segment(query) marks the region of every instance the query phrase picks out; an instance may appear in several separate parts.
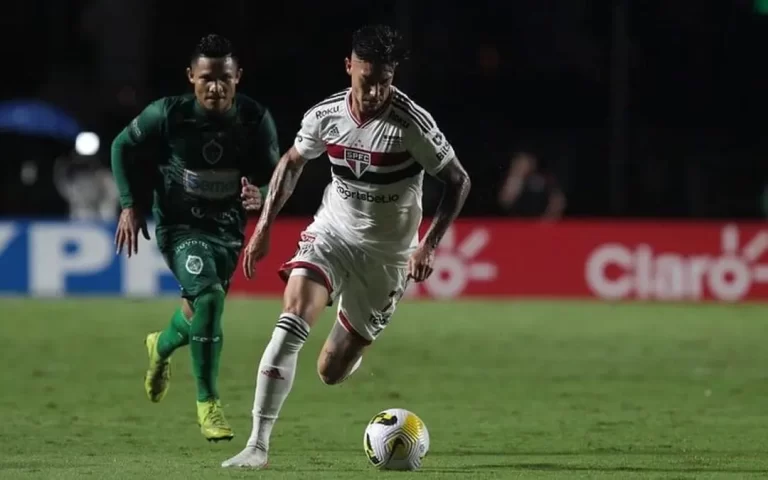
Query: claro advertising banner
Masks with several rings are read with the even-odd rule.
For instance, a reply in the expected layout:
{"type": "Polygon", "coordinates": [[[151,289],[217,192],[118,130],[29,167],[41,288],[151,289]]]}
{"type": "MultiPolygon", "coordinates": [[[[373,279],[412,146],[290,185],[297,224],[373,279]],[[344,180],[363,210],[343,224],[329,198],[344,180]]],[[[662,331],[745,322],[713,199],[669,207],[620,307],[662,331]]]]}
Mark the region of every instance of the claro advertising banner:
{"type": "MultiPolygon", "coordinates": [[[[710,223],[575,221],[548,224],[502,220],[462,219],[456,223],[443,241],[437,253],[434,274],[426,283],[411,286],[407,296],[440,299],[482,297],[496,298],[527,297],[589,298],[611,300],[682,301],[711,300],[729,302],[748,300],[768,301],[768,225],[753,223],[710,223]]],[[[112,295],[141,297],[178,294],[178,287],[153,242],[141,241],[139,255],[131,259],[116,256],[113,240],[114,225],[101,223],[0,221],[0,294],[27,296],[77,296],[112,295]]],[[[281,294],[283,285],[276,272],[280,264],[292,256],[300,233],[309,220],[283,220],[274,227],[270,255],[258,265],[257,279],[246,281],[238,270],[230,292],[239,295],[274,296],[281,294]]]]}

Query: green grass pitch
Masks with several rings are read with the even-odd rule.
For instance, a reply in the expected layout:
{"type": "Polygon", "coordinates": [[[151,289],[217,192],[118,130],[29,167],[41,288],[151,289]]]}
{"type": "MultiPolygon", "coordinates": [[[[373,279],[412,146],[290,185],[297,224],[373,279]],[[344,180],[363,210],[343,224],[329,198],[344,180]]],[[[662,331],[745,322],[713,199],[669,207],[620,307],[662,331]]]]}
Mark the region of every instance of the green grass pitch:
{"type": "Polygon", "coordinates": [[[279,301],[231,300],[225,314],[225,341],[221,388],[226,411],[237,433],[233,443],[207,444],[197,430],[188,350],[175,354],[174,376],[168,396],[157,406],[145,398],[142,379],[146,364],[143,335],[165,326],[176,304],[174,300],[139,301],[108,299],[50,300],[0,299],[0,329],[3,389],[0,395],[0,479],[226,479],[235,478],[300,479],[430,478],[453,479],[517,478],[611,479],[696,478],[767,478],[768,466],[768,307],[759,305],[715,306],[541,302],[403,302],[390,326],[368,353],[359,371],[343,386],[323,386],[315,373],[315,360],[334,315],[329,310],[303,350],[294,390],[275,429],[269,471],[224,471],[218,464],[241,449],[248,435],[256,366],[280,310],[279,301]],[[391,407],[408,408],[422,417],[431,431],[432,448],[421,471],[411,474],[378,472],[368,465],[361,446],[365,423],[378,411],[391,407]]]}

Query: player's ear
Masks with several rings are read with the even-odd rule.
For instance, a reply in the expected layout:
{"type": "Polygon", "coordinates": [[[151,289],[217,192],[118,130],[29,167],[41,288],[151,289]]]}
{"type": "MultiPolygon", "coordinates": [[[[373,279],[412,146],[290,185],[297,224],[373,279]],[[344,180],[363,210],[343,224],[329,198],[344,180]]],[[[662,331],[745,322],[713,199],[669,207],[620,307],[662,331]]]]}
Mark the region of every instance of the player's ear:
{"type": "Polygon", "coordinates": [[[235,84],[238,84],[240,81],[243,73],[243,69],[239,67],[236,73],[234,81],[235,81],[235,84]]]}
{"type": "Polygon", "coordinates": [[[194,75],[191,67],[187,67],[186,71],[188,79],[188,81],[192,84],[194,84],[194,75]]]}
{"type": "Polygon", "coordinates": [[[346,56],[345,61],[345,69],[347,74],[351,76],[352,72],[352,63],[350,58],[346,56]]]}

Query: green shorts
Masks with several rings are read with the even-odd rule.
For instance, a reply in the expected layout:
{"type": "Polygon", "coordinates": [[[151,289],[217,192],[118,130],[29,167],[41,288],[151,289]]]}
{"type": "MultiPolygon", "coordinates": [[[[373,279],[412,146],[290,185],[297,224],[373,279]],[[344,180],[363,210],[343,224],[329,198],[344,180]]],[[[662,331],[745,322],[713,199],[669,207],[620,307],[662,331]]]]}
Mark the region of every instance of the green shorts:
{"type": "Polygon", "coordinates": [[[181,294],[183,298],[193,299],[209,287],[219,284],[227,292],[238,261],[240,249],[229,248],[210,241],[203,235],[174,235],[174,238],[165,240],[160,249],[170,269],[181,286],[181,294]]]}

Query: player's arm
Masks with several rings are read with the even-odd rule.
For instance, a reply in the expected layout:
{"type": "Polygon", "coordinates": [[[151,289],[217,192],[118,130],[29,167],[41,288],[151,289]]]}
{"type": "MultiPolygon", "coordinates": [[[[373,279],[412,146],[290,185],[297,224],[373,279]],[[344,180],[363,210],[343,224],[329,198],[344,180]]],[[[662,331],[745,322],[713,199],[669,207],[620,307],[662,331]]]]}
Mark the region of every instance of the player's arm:
{"type": "Polygon", "coordinates": [[[146,155],[145,147],[161,140],[166,119],[164,101],[160,100],[149,105],[114,139],[111,149],[111,165],[122,209],[115,234],[116,253],[120,254],[125,249],[129,257],[138,252],[138,238],[140,232],[146,239],[150,238],[143,212],[135,205],[140,199],[139,194],[145,189],[147,162],[157,162],[155,155],[146,155]]]}
{"type": "Polygon", "coordinates": [[[147,162],[154,162],[158,159],[152,155],[146,155],[146,147],[158,142],[162,136],[165,123],[166,114],[163,100],[159,100],[150,104],[119,133],[112,143],[111,150],[111,166],[116,185],[119,192],[121,208],[133,208],[136,201],[136,195],[147,185],[139,185],[140,182],[145,181],[147,162]]]}
{"type": "MultiPolygon", "coordinates": [[[[255,133],[255,141],[254,162],[256,162],[253,169],[254,173],[252,180],[256,178],[255,172],[263,171],[267,166],[271,172],[280,159],[280,152],[276,127],[272,115],[266,109],[259,123],[255,133]]],[[[263,199],[266,197],[268,192],[268,184],[258,186],[263,199]]],[[[269,172],[263,172],[268,176],[269,172]]]]}
{"type": "Polygon", "coordinates": [[[253,277],[255,263],[267,255],[269,248],[269,232],[277,216],[293,192],[297,184],[304,167],[308,161],[321,155],[325,150],[325,145],[319,134],[319,125],[311,115],[307,115],[302,122],[301,129],[297,135],[294,144],[279,160],[270,181],[268,191],[260,217],[255,230],[248,242],[243,254],[243,269],[245,277],[249,279],[253,277]]]}
{"type": "Polygon", "coordinates": [[[297,135],[294,144],[280,159],[271,178],[263,208],[255,230],[248,242],[243,254],[243,270],[246,278],[251,279],[254,272],[254,264],[268,253],[269,245],[269,232],[278,214],[292,194],[297,184],[303,169],[308,161],[321,155],[325,150],[325,145],[319,135],[319,125],[308,115],[303,120],[301,129],[297,135]]]}
{"type": "Polygon", "coordinates": [[[292,194],[297,184],[303,169],[308,160],[318,157],[325,152],[325,145],[319,135],[319,126],[312,116],[308,115],[303,119],[301,128],[296,137],[293,145],[279,160],[271,179],[261,215],[257,227],[257,231],[263,230],[268,231],[271,227],[278,214],[292,194]]]}
{"type": "Polygon", "coordinates": [[[452,147],[429,114],[421,109],[419,119],[414,119],[406,133],[409,151],[416,161],[422,165],[427,173],[440,180],[443,184],[443,191],[441,200],[429,229],[421,243],[429,249],[434,250],[462,209],[471,187],[470,178],[457,157],[452,147]]]}
{"type": "Polygon", "coordinates": [[[431,250],[436,248],[452,223],[456,219],[463,207],[471,187],[471,180],[456,156],[451,161],[433,175],[443,183],[443,193],[432,223],[423,241],[431,250]]]}
{"type": "Polygon", "coordinates": [[[304,166],[308,160],[300,155],[293,145],[280,159],[278,162],[269,184],[263,210],[257,226],[257,230],[269,230],[278,214],[292,194],[299,179],[304,166]]]}

